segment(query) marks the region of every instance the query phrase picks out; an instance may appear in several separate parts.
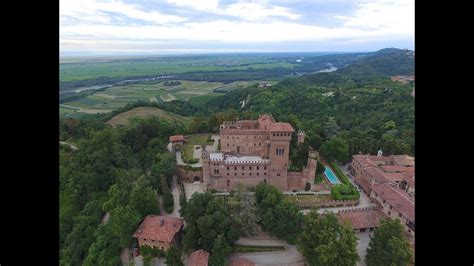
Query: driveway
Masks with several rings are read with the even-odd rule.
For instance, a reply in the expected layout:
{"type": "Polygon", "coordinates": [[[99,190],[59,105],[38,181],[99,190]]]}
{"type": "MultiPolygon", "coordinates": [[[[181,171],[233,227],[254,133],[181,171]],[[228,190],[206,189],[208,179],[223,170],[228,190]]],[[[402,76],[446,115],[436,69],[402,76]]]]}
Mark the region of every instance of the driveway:
{"type": "Polygon", "coordinates": [[[357,264],[357,266],[366,266],[365,260],[366,250],[370,241],[370,236],[374,234],[371,232],[364,232],[362,233],[356,233],[357,237],[359,238],[357,246],[357,250],[359,255],[361,259],[357,264]]]}
{"type": "Polygon", "coordinates": [[[200,158],[200,162],[193,164],[188,164],[183,162],[182,158],[181,151],[176,151],[176,160],[178,165],[189,165],[193,167],[202,167],[202,163],[200,158]]]}
{"type": "Polygon", "coordinates": [[[294,265],[296,264],[301,265],[306,261],[304,257],[297,250],[295,245],[288,245],[287,247],[288,249],[284,251],[262,252],[250,253],[235,253],[228,256],[228,261],[234,259],[240,258],[244,258],[254,262],[257,265],[294,265]]]}
{"type": "Polygon", "coordinates": [[[200,193],[204,193],[205,189],[204,188],[204,184],[198,181],[191,183],[183,182],[185,193],[187,200],[190,200],[191,197],[195,192],[200,193]]]}

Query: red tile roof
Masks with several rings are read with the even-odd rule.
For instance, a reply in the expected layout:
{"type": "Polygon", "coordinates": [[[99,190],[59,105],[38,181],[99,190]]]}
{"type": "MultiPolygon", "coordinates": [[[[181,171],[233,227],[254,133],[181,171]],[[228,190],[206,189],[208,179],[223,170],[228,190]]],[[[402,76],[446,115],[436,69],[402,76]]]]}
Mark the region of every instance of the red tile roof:
{"type": "Polygon", "coordinates": [[[142,222],[137,229],[133,235],[134,238],[142,238],[160,241],[167,243],[171,243],[174,237],[181,229],[183,225],[183,220],[178,218],[168,217],[164,216],[148,215],[142,222]]]}
{"type": "Polygon", "coordinates": [[[183,135],[172,135],[174,136],[170,136],[169,139],[170,142],[184,141],[185,139],[183,135]]]}
{"type": "Polygon", "coordinates": [[[255,263],[247,259],[241,258],[237,258],[239,259],[235,259],[231,260],[229,266],[254,266],[255,264],[255,263]]]}
{"type": "Polygon", "coordinates": [[[385,174],[384,172],[377,167],[373,166],[370,166],[364,169],[364,171],[366,171],[368,175],[369,176],[374,179],[375,179],[376,182],[381,183],[386,183],[391,181],[385,174]]]}
{"type": "Polygon", "coordinates": [[[276,122],[278,123],[273,123],[269,125],[269,130],[272,131],[280,131],[293,132],[294,130],[292,126],[288,123],[280,122],[276,122]]]}
{"type": "Polygon", "coordinates": [[[396,181],[400,182],[404,180],[404,174],[400,173],[384,173],[383,175],[391,181],[394,182],[398,182],[396,181]]]}
{"type": "Polygon", "coordinates": [[[356,211],[340,212],[337,214],[340,222],[348,220],[351,222],[353,228],[356,229],[375,227],[378,227],[381,219],[386,216],[379,210],[375,209],[373,210],[362,210],[356,211]]]}
{"type": "Polygon", "coordinates": [[[395,188],[388,184],[382,184],[380,185],[376,185],[372,186],[372,190],[377,193],[380,198],[384,199],[387,203],[404,216],[409,220],[413,222],[415,218],[415,203],[409,195],[403,191],[395,188]]]}
{"type": "Polygon", "coordinates": [[[209,253],[206,251],[202,249],[192,252],[190,256],[189,255],[188,266],[206,266],[208,265],[209,253]]]}
{"type": "Polygon", "coordinates": [[[405,174],[404,179],[407,183],[410,186],[414,188],[415,186],[415,179],[412,177],[406,175],[405,174]]]}
{"type": "Polygon", "coordinates": [[[357,184],[362,187],[362,189],[368,193],[369,195],[372,190],[371,187],[371,185],[365,178],[361,177],[357,177],[354,179],[357,184]]]}
{"type": "Polygon", "coordinates": [[[389,172],[393,173],[398,172],[402,173],[407,172],[414,172],[414,167],[410,167],[394,165],[385,165],[381,167],[385,172],[389,172]]]}
{"type": "Polygon", "coordinates": [[[411,157],[407,155],[393,155],[394,165],[403,166],[410,166],[414,167],[414,157],[411,157]]]}

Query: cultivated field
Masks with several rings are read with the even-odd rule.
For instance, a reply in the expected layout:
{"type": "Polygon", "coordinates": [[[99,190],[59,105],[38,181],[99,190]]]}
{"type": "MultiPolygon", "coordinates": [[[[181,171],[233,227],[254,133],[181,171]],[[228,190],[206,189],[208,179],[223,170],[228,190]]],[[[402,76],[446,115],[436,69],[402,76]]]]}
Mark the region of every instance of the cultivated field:
{"type": "Polygon", "coordinates": [[[245,82],[241,81],[224,84],[220,82],[192,81],[180,80],[181,84],[173,86],[163,86],[164,82],[154,83],[130,84],[108,88],[79,99],[67,102],[60,105],[60,114],[68,118],[72,115],[79,116],[85,113],[93,114],[94,113],[106,113],[125,106],[129,103],[138,101],[159,102],[165,102],[180,99],[180,100],[189,101],[193,104],[198,105],[203,105],[214,98],[221,96],[227,91],[245,87],[258,82],[259,81],[249,82],[245,82]],[[219,93],[214,91],[223,88],[226,90],[219,93]]]}

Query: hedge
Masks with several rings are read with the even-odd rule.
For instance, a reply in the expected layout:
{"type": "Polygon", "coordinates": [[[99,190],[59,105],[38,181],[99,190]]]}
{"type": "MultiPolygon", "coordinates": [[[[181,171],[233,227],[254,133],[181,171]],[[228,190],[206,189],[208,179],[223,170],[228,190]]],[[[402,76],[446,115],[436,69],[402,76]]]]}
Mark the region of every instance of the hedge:
{"type": "Polygon", "coordinates": [[[352,185],[348,186],[344,184],[339,184],[341,185],[336,185],[331,188],[331,193],[332,197],[336,200],[354,200],[359,199],[360,195],[356,188],[353,186],[352,185]],[[341,194],[340,190],[345,188],[343,187],[346,186],[350,189],[352,193],[347,195],[345,195],[341,194]]]}
{"type": "Polygon", "coordinates": [[[347,185],[352,186],[353,186],[352,184],[344,173],[340,170],[339,166],[335,163],[331,163],[331,165],[337,176],[341,182],[347,185]]]}

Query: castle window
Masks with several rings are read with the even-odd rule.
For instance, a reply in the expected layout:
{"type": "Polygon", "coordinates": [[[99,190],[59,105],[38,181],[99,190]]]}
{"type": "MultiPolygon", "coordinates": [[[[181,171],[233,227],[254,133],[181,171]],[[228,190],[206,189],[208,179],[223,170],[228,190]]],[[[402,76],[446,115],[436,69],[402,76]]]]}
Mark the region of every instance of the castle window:
{"type": "Polygon", "coordinates": [[[256,169],[259,170],[259,166],[257,166],[256,169]]]}
{"type": "Polygon", "coordinates": [[[228,168],[227,166],[227,170],[230,170],[229,166],[228,168]]]}
{"type": "Polygon", "coordinates": [[[230,146],[228,142],[227,144],[228,148],[230,146]]]}
{"type": "Polygon", "coordinates": [[[259,143],[259,147],[261,147],[261,143],[259,143]]]}
{"type": "Polygon", "coordinates": [[[234,170],[237,170],[237,167],[235,165],[234,170]]]}
{"type": "Polygon", "coordinates": [[[264,170],[268,169],[266,168],[268,167],[264,166],[264,170]]]}
{"type": "Polygon", "coordinates": [[[249,166],[249,170],[252,170],[252,168],[253,167],[249,166]]]}
{"type": "Polygon", "coordinates": [[[280,176],[280,173],[277,173],[277,176],[280,176]]]}
{"type": "Polygon", "coordinates": [[[259,174],[257,171],[256,175],[258,176],[259,174]]]}
{"type": "Polygon", "coordinates": [[[228,177],[230,174],[231,173],[227,173],[228,177]]]}
{"type": "Polygon", "coordinates": [[[266,175],[266,172],[264,172],[264,175],[266,175]]]}
{"type": "Polygon", "coordinates": [[[249,175],[251,176],[252,174],[250,171],[249,175]]]}
{"type": "Polygon", "coordinates": [[[242,166],[241,169],[244,170],[244,166],[242,166]]]}
{"type": "Polygon", "coordinates": [[[237,174],[235,171],[234,175],[236,176],[237,174]]]}
{"type": "Polygon", "coordinates": [[[254,148],[256,145],[256,143],[254,143],[254,148]]]}

